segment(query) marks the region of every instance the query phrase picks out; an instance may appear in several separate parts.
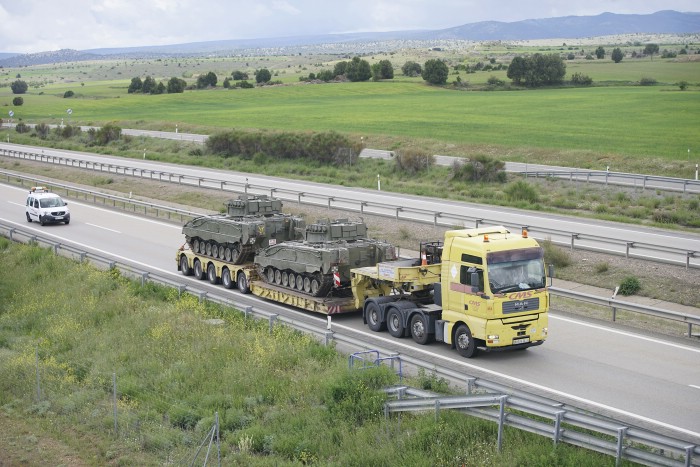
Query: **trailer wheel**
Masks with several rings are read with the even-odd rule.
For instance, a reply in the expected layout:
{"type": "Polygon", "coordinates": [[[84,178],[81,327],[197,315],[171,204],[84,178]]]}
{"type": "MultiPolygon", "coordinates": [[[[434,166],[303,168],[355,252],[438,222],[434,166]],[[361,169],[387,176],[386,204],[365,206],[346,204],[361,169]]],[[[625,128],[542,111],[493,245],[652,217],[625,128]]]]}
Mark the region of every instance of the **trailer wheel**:
{"type": "Polygon", "coordinates": [[[386,319],[388,331],[393,337],[399,338],[404,336],[405,332],[405,328],[402,322],[401,313],[394,307],[390,307],[387,313],[386,319]]]}
{"type": "Polygon", "coordinates": [[[244,294],[247,294],[251,292],[249,285],[248,280],[244,272],[240,271],[238,274],[237,279],[237,286],[239,291],[244,294]]]}
{"type": "Polygon", "coordinates": [[[210,263],[207,268],[207,277],[210,283],[216,285],[218,282],[218,278],[216,274],[216,268],[214,264],[210,263]]]}
{"type": "Polygon", "coordinates": [[[188,259],[183,253],[180,257],[180,262],[179,260],[181,273],[186,276],[188,276],[192,274],[192,272],[189,266],[188,259]]]}
{"type": "Polygon", "coordinates": [[[471,358],[476,356],[478,350],[474,339],[468,326],[464,324],[460,324],[455,332],[454,339],[454,343],[459,354],[466,358],[471,358]]]}
{"type": "Polygon", "coordinates": [[[193,270],[194,275],[196,279],[200,280],[204,279],[204,271],[200,260],[199,259],[195,259],[194,261],[193,270]]]}
{"type": "Polygon", "coordinates": [[[416,313],[412,318],[410,324],[410,329],[412,337],[415,342],[419,344],[424,345],[430,342],[431,335],[429,333],[428,320],[426,316],[420,313],[416,313]]]}
{"type": "Polygon", "coordinates": [[[232,289],[234,285],[232,280],[230,271],[227,267],[223,267],[222,273],[221,277],[222,283],[226,289],[232,289]]]}
{"type": "Polygon", "coordinates": [[[386,322],[381,321],[381,314],[379,305],[375,301],[371,301],[367,303],[365,310],[365,318],[369,329],[375,332],[378,332],[386,330],[386,322]]]}

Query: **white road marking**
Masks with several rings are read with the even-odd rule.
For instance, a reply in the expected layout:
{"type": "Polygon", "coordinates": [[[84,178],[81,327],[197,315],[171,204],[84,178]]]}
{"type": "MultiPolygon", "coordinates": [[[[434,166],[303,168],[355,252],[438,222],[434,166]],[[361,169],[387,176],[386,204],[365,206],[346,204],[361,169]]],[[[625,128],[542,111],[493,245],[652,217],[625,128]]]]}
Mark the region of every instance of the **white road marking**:
{"type": "Polygon", "coordinates": [[[108,228],[90,223],[86,223],[86,225],[88,225],[97,228],[109,231],[120,234],[122,232],[112,229],[108,228]]]}
{"type": "Polygon", "coordinates": [[[691,387],[696,389],[700,389],[700,386],[690,384],[689,387],[691,387]]]}
{"type": "Polygon", "coordinates": [[[700,348],[696,348],[670,342],[633,333],[618,330],[599,325],[584,322],[577,320],[554,315],[550,313],[549,315],[550,319],[560,320],[563,321],[612,333],[647,341],[652,343],[680,349],[698,353],[700,353],[700,348]]]}

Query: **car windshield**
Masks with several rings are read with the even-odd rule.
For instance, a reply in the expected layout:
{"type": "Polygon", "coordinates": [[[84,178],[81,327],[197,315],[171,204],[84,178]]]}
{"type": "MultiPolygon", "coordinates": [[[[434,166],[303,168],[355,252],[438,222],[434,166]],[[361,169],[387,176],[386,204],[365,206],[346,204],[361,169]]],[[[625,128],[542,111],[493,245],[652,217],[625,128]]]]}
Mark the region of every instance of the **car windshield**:
{"type": "Polygon", "coordinates": [[[60,198],[56,197],[52,197],[50,198],[44,198],[40,200],[40,206],[41,208],[45,208],[62,207],[64,204],[62,200],[60,198]]]}
{"type": "Polygon", "coordinates": [[[545,274],[543,252],[542,248],[529,248],[525,249],[490,253],[487,256],[488,270],[488,280],[492,293],[504,293],[541,288],[545,286],[546,279],[545,274]]]}

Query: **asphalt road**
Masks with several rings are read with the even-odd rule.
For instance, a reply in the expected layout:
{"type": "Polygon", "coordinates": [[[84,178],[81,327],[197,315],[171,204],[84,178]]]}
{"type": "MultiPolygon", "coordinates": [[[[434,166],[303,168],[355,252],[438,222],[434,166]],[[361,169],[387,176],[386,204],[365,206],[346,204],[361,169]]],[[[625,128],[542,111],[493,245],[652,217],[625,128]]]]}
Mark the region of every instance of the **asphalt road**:
{"type": "MultiPolygon", "coordinates": [[[[504,225],[516,233],[523,226],[528,226],[531,236],[540,239],[547,238],[558,244],[570,244],[574,236],[577,247],[619,254],[624,254],[630,244],[630,254],[683,265],[688,261],[696,267],[700,267],[700,235],[690,233],[658,229],[500,207],[448,201],[443,199],[405,195],[390,192],[391,186],[381,185],[381,190],[371,190],[350,188],[337,185],[327,185],[251,174],[162,163],[148,160],[148,154],[141,160],[115,157],[37,147],[0,143],[0,149],[18,150],[81,160],[184,175],[195,178],[208,179],[201,186],[220,187],[220,180],[237,185],[242,193],[244,185],[249,184],[248,193],[269,194],[274,188],[276,196],[286,201],[298,201],[298,192],[304,192],[304,201],[326,206],[329,197],[333,197],[333,207],[359,210],[360,203],[368,203],[364,212],[394,216],[398,207],[405,207],[400,218],[428,222],[434,221],[434,212],[439,212],[441,220],[453,226],[459,223],[448,219],[468,218],[481,220],[480,224],[504,225]]],[[[464,222],[465,227],[473,227],[475,222],[464,222]]]]}
{"type": "MultiPolygon", "coordinates": [[[[678,342],[594,324],[552,313],[550,317],[550,337],[544,345],[521,352],[483,354],[475,359],[463,359],[446,345],[437,343],[421,347],[409,339],[393,339],[386,333],[372,333],[363,325],[361,317],[356,314],[333,317],[333,329],[348,328],[367,335],[376,340],[378,346],[435,360],[465,374],[481,377],[540,394],[638,425],[672,434],[696,443],[700,441],[700,345],[688,342],[678,342]]],[[[318,321],[322,327],[327,317],[305,314],[269,303],[180,275],[177,271],[174,257],[176,250],[184,241],[180,225],[158,221],[69,200],[71,223],[45,226],[27,222],[24,213],[25,190],[0,184],[0,219],[62,243],[69,244],[161,273],[183,283],[197,282],[197,287],[211,287],[219,294],[234,294],[237,299],[267,307],[276,312],[318,321]]]]}

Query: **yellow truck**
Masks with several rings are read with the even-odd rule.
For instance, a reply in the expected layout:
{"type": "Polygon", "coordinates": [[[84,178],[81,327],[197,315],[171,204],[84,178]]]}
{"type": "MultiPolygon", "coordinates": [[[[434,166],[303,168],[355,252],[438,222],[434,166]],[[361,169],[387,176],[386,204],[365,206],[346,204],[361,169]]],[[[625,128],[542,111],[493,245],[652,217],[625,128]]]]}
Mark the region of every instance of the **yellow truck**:
{"type": "Polygon", "coordinates": [[[521,349],[542,344],[547,337],[549,297],[547,289],[543,249],[524,230],[516,235],[502,227],[447,231],[443,241],[422,243],[420,249],[420,258],[381,262],[373,266],[351,269],[351,285],[333,288],[325,297],[313,297],[301,290],[290,290],[265,281],[253,263],[239,265],[195,253],[185,244],[178,250],[175,258],[179,270],[184,274],[258,296],[268,300],[323,314],[356,313],[360,310],[364,321],[373,332],[387,330],[394,337],[412,337],[419,345],[435,341],[448,343],[463,356],[469,358],[475,356],[479,350],[490,351],[521,349]]]}
{"type": "Polygon", "coordinates": [[[521,349],[542,344],[548,335],[549,294],[547,288],[543,250],[534,239],[529,238],[525,229],[519,234],[513,234],[503,227],[486,227],[446,232],[444,241],[422,244],[420,261],[389,262],[352,270],[352,290],[356,308],[362,309],[364,321],[372,331],[387,330],[394,337],[411,337],[420,344],[436,341],[448,343],[463,356],[469,358],[475,356],[479,350],[490,351],[521,349]]]}

